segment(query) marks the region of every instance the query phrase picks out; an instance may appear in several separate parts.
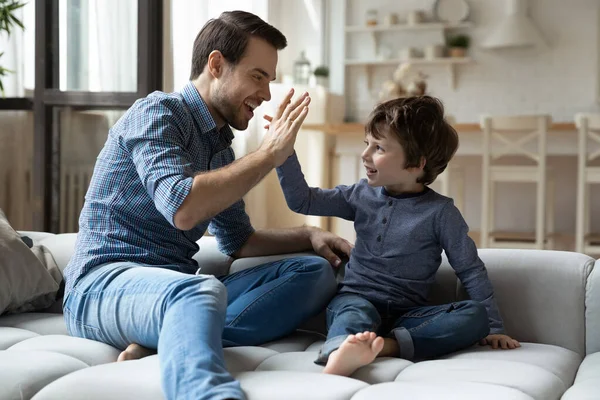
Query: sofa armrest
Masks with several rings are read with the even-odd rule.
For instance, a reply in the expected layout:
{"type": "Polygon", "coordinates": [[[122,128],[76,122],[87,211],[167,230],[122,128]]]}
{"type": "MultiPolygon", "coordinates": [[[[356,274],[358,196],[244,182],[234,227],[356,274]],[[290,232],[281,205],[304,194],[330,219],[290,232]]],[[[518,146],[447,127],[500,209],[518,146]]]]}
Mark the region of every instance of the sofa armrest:
{"type": "Polygon", "coordinates": [[[595,262],[594,268],[588,279],[585,304],[586,302],[586,348],[587,354],[590,354],[600,352],[600,260],[595,262]]]}
{"type": "MultiPolygon", "coordinates": [[[[487,268],[489,277],[494,288],[494,293],[508,334],[521,341],[557,345],[574,351],[585,356],[585,312],[586,282],[596,260],[580,253],[543,250],[482,249],[479,253],[487,268]]],[[[463,288],[459,285],[459,298],[464,299],[468,296],[463,288]]]]}
{"type": "Polygon", "coordinates": [[[234,259],[220,252],[216,239],[211,236],[203,236],[197,243],[201,249],[192,257],[199,263],[200,273],[218,276],[227,275],[230,271],[231,265],[234,259]]]}

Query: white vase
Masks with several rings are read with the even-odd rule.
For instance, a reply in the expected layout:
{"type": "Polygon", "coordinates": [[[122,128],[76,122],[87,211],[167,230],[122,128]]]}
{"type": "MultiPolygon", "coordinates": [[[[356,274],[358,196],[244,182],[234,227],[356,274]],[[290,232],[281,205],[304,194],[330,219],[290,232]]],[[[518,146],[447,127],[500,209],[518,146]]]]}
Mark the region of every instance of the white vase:
{"type": "Polygon", "coordinates": [[[316,82],[317,86],[322,86],[326,88],[328,88],[329,84],[329,80],[328,77],[320,76],[316,76],[316,82]]]}

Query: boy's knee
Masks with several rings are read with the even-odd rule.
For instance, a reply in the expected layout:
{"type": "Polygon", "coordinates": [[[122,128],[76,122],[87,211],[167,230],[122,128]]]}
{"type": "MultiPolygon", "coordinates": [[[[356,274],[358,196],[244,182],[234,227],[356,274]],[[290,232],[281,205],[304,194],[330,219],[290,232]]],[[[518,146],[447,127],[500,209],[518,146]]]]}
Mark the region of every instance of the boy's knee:
{"type": "Polygon", "coordinates": [[[481,339],[489,334],[489,319],[487,311],[484,305],[477,301],[469,300],[464,302],[464,312],[469,318],[468,324],[474,332],[478,332],[481,339]]]}

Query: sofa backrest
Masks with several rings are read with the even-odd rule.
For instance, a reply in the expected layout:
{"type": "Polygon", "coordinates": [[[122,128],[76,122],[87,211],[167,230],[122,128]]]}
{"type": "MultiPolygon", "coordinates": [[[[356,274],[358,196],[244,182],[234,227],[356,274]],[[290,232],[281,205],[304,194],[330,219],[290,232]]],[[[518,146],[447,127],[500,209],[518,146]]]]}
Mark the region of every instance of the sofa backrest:
{"type": "Polygon", "coordinates": [[[596,352],[600,352],[600,260],[595,262],[594,268],[589,277],[587,283],[586,300],[585,298],[586,310],[586,350],[588,355],[596,352]]]}
{"type": "MultiPolygon", "coordinates": [[[[480,255],[486,266],[495,291],[495,296],[508,333],[521,341],[559,345],[582,355],[600,351],[600,264],[594,269],[595,260],[583,254],[569,252],[503,249],[482,249],[480,255]]],[[[198,241],[201,249],[194,257],[198,262],[202,273],[220,275],[236,272],[282,256],[259,257],[234,260],[220,253],[213,237],[204,237],[198,241]]],[[[445,258],[438,273],[430,298],[431,304],[440,304],[469,298],[445,258]]],[[[51,251],[59,267],[64,269],[74,250],[76,234],[44,234],[40,236],[27,232],[36,242],[45,246],[51,251]]]]}
{"type": "MultiPolygon", "coordinates": [[[[574,351],[583,356],[586,352],[586,307],[585,303],[587,279],[593,268],[595,262],[593,258],[579,253],[543,250],[483,249],[479,253],[487,268],[490,279],[494,288],[495,296],[508,334],[521,341],[557,345],[574,351]]],[[[459,286],[459,298],[463,299],[468,298],[463,286],[459,286]]]]}

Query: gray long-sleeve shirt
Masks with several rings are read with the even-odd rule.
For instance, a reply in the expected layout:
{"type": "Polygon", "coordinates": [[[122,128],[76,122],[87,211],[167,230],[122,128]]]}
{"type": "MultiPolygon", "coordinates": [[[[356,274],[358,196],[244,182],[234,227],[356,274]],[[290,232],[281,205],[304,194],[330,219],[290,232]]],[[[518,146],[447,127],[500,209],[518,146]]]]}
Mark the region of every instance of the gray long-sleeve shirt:
{"type": "Polygon", "coordinates": [[[340,291],[359,294],[378,303],[390,303],[400,308],[426,305],[430,289],[441,262],[441,252],[445,251],[451,265],[472,299],[481,302],[486,308],[489,316],[491,333],[504,333],[504,326],[493,295],[493,289],[485,267],[478,255],[475,244],[468,235],[468,226],[451,199],[441,195],[428,188],[422,193],[397,196],[391,196],[383,187],[370,187],[365,179],[351,186],[340,185],[333,189],[310,188],[307,184],[295,153],[277,171],[288,206],[295,212],[308,215],[333,216],[353,221],[357,236],[356,242],[346,269],[340,291]]]}

